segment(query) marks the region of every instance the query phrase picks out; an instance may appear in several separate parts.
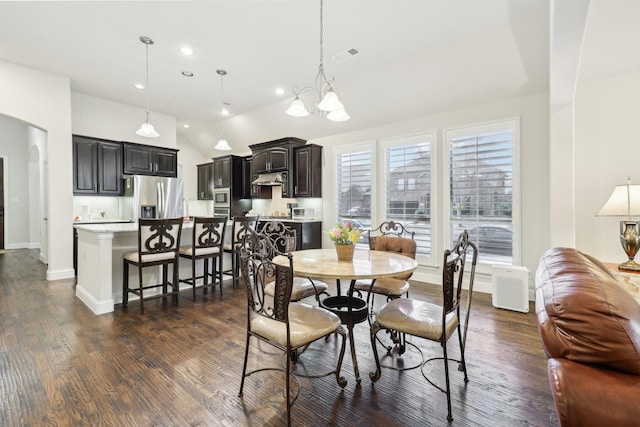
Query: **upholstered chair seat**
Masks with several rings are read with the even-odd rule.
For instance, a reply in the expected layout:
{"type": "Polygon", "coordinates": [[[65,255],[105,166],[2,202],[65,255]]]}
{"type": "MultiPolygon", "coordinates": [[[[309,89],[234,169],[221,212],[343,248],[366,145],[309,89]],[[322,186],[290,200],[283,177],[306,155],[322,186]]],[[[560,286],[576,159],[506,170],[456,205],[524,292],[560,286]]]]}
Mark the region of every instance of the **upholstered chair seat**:
{"type": "MultiPolygon", "coordinates": [[[[299,301],[310,296],[314,296],[328,291],[328,285],[324,282],[317,280],[313,280],[313,283],[309,278],[303,277],[293,277],[293,286],[291,296],[291,301],[299,301]]],[[[265,294],[273,297],[275,287],[274,282],[270,282],[265,287],[265,294]]]]}
{"type": "MultiPolygon", "coordinates": [[[[290,303],[289,310],[290,342],[292,346],[298,347],[306,343],[312,342],[333,332],[340,326],[341,322],[339,317],[329,311],[319,307],[301,303],[290,303]]],[[[254,316],[251,322],[251,330],[255,333],[268,339],[276,342],[283,346],[287,346],[286,324],[263,316],[254,316]]]]}
{"type": "MultiPolygon", "coordinates": [[[[385,325],[385,328],[402,331],[407,334],[435,341],[442,335],[442,307],[433,303],[405,298],[391,300],[385,305],[386,309],[379,312],[377,319],[379,323],[385,325]]],[[[450,336],[458,325],[458,318],[455,311],[447,314],[446,319],[446,337],[450,336]]]]}

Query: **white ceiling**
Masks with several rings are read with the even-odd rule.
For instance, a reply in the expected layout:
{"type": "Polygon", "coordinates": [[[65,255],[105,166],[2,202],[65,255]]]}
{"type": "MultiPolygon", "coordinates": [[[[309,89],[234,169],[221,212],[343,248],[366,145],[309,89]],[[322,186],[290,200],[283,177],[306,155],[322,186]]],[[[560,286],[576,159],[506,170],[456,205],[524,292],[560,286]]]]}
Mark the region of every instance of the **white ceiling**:
{"type": "Polygon", "coordinates": [[[219,67],[228,71],[223,88],[233,116],[223,123],[229,140],[250,144],[286,136],[310,139],[461,108],[503,98],[549,90],[549,6],[546,0],[326,0],[324,7],[324,53],[326,74],[336,78],[336,86],[352,119],[339,124],[317,116],[297,120],[284,114],[295,87],[313,84],[319,64],[319,0],[236,0],[228,1],[144,1],[0,2],[0,59],[69,77],[73,91],[145,108],[145,93],[132,87],[135,82],[144,82],[145,62],[144,45],[138,40],[141,35],[152,37],[156,43],[150,47],[150,106],[152,111],[177,116],[179,139],[193,143],[204,155],[209,155],[221,128],[219,67]],[[339,64],[330,57],[353,47],[362,54],[339,64]],[[190,45],[196,52],[189,58],[178,52],[181,45],[190,45]],[[283,97],[274,94],[276,85],[288,91],[283,97]],[[196,74],[191,79],[180,75],[184,69],[196,74]],[[182,123],[189,123],[190,129],[182,129],[182,123]]]}

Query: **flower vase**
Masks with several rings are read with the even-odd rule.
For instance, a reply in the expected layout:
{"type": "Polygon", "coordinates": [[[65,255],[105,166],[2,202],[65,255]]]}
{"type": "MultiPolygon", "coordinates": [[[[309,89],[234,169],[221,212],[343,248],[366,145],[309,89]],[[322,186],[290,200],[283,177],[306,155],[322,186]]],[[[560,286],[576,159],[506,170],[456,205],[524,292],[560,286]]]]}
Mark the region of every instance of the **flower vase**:
{"type": "Polygon", "coordinates": [[[352,261],[354,253],[355,245],[340,245],[336,244],[335,247],[337,255],[339,261],[352,261]]]}

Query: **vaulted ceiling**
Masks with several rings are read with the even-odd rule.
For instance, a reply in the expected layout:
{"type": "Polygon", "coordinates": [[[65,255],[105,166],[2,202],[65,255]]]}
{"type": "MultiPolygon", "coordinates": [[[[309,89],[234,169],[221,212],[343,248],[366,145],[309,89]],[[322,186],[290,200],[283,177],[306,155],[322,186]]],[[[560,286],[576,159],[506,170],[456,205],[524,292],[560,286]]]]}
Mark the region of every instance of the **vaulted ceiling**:
{"type": "Polygon", "coordinates": [[[223,123],[229,139],[249,144],[292,135],[308,139],[400,121],[510,97],[549,91],[549,2],[537,0],[393,0],[326,0],[324,6],[324,59],[327,76],[335,76],[336,87],[352,120],[336,123],[315,115],[300,120],[283,114],[292,98],[292,88],[313,85],[319,62],[319,0],[232,0],[228,1],[140,1],[0,2],[0,59],[71,78],[72,91],[145,108],[145,92],[134,88],[135,82],[144,82],[145,52],[139,36],[150,36],[156,43],[150,47],[149,93],[151,110],[177,116],[179,140],[192,143],[205,155],[210,155],[223,123]],[[224,85],[224,98],[230,105],[231,117],[220,116],[220,79],[215,69],[227,69],[224,85]],[[354,47],[360,54],[340,63],[332,57],[354,47]],[[184,45],[192,46],[195,54],[186,57],[178,50],[184,45]],[[274,93],[276,86],[287,92],[280,96],[274,93]],[[182,71],[191,71],[194,77],[183,77],[182,71]]]}

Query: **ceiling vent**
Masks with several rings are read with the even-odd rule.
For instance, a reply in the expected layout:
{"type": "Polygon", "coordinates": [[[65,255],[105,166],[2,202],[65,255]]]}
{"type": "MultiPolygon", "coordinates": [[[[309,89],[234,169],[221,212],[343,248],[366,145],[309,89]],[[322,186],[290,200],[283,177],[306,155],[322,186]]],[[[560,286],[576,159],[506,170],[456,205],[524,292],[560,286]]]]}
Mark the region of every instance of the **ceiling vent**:
{"type": "Polygon", "coordinates": [[[351,48],[343,52],[341,52],[337,54],[332,57],[333,60],[338,63],[343,62],[352,58],[359,55],[360,53],[358,49],[354,48],[351,48]]]}

